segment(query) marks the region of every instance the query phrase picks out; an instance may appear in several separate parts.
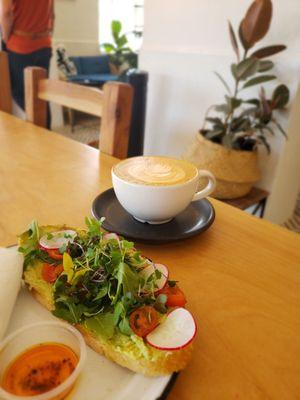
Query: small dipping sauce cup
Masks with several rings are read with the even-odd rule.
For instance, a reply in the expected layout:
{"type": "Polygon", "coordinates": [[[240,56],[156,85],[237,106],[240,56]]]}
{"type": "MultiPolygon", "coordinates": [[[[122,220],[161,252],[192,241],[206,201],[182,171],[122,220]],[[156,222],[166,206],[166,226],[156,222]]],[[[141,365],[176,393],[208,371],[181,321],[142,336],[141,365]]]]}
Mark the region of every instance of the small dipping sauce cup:
{"type": "Polygon", "coordinates": [[[79,331],[70,325],[60,322],[50,321],[48,322],[42,322],[28,325],[14,332],[4,339],[0,344],[0,399],[7,400],[60,400],[65,398],[72,389],[79,375],[83,368],[86,358],[86,346],[83,338],[79,331]],[[50,345],[65,346],[68,350],[73,352],[77,362],[72,369],[67,378],[57,385],[49,390],[42,393],[28,396],[26,395],[17,395],[10,392],[3,387],[6,374],[10,367],[19,357],[37,346],[50,345]]]}

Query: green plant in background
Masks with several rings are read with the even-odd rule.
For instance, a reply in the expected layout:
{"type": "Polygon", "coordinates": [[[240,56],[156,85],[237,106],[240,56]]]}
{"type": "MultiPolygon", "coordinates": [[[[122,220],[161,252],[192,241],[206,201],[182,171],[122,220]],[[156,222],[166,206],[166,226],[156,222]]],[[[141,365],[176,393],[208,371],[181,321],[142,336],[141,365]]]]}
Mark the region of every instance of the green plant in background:
{"type": "Polygon", "coordinates": [[[205,138],[231,149],[253,151],[262,143],[270,153],[270,146],[267,138],[269,134],[274,135],[274,129],[278,129],[282,134],[287,135],[275,117],[276,111],[284,109],[289,100],[289,89],[283,84],[276,87],[271,98],[267,98],[266,91],[261,86],[258,98],[246,98],[242,95],[249,88],[276,79],[275,75],[270,72],[274,67],[274,63],[268,58],[286,49],[286,45],[274,45],[261,48],[249,54],[250,50],[266,35],[269,29],[272,17],[272,0],[254,0],[240,24],[238,33],[240,45],[230,21],[229,28],[230,39],[236,56],[236,62],[231,65],[231,72],[234,82],[233,89],[218,72],[214,72],[225,87],[227,92],[224,103],[211,106],[206,113],[204,125],[200,132],[205,138]],[[211,116],[212,109],[216,115],[211,116]],[[209,129],[205,126],[209,123],[209,129]]]}
{"type": "Polygon", "coordinates": [[[110,56],[110,62],[114,68],[116,73],[120,74],[131,68],[137,68],[137,55],[128,45],[128,39],[126,34],[122,33],[122,26],[121,21],[113,20],[111,24],[111,30],[113,39],[113,43],[103,43],[102,46],[104,50],[110,56]]]}

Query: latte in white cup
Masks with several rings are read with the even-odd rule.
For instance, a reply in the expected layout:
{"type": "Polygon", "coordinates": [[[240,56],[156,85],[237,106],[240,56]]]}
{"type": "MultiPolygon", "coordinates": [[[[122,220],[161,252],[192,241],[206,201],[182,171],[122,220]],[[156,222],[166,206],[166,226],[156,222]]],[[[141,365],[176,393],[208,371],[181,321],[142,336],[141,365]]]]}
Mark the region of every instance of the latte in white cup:
{"type": "Polygon", "coordinates": [[[211,194],[215,187],[215,178],[209,171],[203,170],[198,170],[196,166],[187,161],[169,157],[157,156],[140,156],[124,160],[115,165],[112,169],[112,176],[114,191],[121,205],[136,219],[141,222],[147,222],[151,224],[160,224],[168,222],[174,217],[181,212],[192,202],[203,198],[211,194]],[[208,184],[204,189],[197,191],[200,178],[208,178],[208,184]]]}

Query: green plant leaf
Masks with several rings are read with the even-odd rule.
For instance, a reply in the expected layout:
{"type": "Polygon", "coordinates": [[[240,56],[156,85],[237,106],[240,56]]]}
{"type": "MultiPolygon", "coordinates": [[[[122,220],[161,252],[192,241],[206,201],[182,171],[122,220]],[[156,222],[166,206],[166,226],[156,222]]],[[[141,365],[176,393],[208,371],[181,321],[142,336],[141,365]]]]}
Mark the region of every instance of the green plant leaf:
{"type": "Polygon", "coordinates": [[[287,86],[283,84],[277,86],[274,91],[273,93],[272,100],[272,108],[275,109],[281,109],[285,107],[289,101],[290,94],[289,90],[287,86]]]}
{"type": "Polygon", "coordinates": [[[233,118],[231,122],[231,131],[234,132],[242,131],[246,129],[249,129],[251,125],[250,121],[246,114],[245,115],[243,111],[242,114],[237,118],[233,118]]]}
{"type": "Polygon", "coordinates": [[[129,53],[131,56],[131,54],[135,54],[130,47],[123,47],[121,50],[122,53],[129,53]]]}
{"type": "Polygon", "coordinates": [[[270,126],[260,123],[254,125],[254,128],[257,129],[264,131],[268,131],[273,137],[275,134],[273,130],[270,126]]]}
{"type": "Polygon", "coordinates": [[[120,322],[118,326],[121,332],[122,333],[127,336],[131,336],[133,333],[133,332],[130,326],[128,318],[123,318],[120,322]]]}
{"type": "Polygon", "coordinates": [[[218,105],[214,106],[214,107],[217,112],[221,112],[226,114],[230,112],[230,110],[228,106],[228,104],[222,104],[218,105]]]}
{"type": "Polygon", "coordinates": [[[252,58],[247,58],[239,63],[236,68],[236,76],[238,80],[244,80],[253,75],[258,71],[259,63],[258,59],[252,58]]]}
{"type": "Polygon", "coordinates": [[[229,31],[231,43],[234,50],[236,54],[238,61],[240,60],[240,57],[238,44],[236,36],[234,32],[234,30],[230,21],[228,21],[229,27],[229,31]]]}
{"type": "Polygon", "coordinates": [[[270,81],[276,79],[276,76],[272,75],[262,75],[249,80],[243,85],[243,89],[259,84],[270,81]]]}
{"type": "Polygon", "coordinates": [[[237,70],[237,64],[233,63],[232,65],[231,63],[231,72],[234,78],[237,79],[238,79],[237,70]]]}
{"type": "Polygon", "coordinates": [[[237,108],[242,104],[242,100],[234,97],[225,96],[228,106],[228,107],[230,111],[231,112],[237,108]]]}
{"type": "Polygon", "coordinates": [[[86,217],[85,220],[86,225],[89,233],[96,236],[101,234],[101,226],[104,220],[104,218],[102,218],[99,220],[90,217],[86,217]]]}
{"type": "Polygon", "coordinates": [[[102,46],[105,52],[109,54],[110,53],[116,51],[116,49],[114,45],[109,43],[104,43],[100,46],[102,46]]]}
{"type": "Polygon", "coordinates": [[[243,100],[243,103],[250,104],[252,104],[258,107],[260,105],[260,101],[257,99],[249,99],[247,100],[243,100]]]}
{"type": "Polygon", "coordinates": [[[231,94],[231,91],[229,86],[225,80],[218,72],[214,71],[215,74],[220,80],[223,84],[229,94],[231,94]]]}
{"type": "Polygon", "coordinates": [[[253,47],[255,43],[262,39],[267,33],[269,29],[272,17],[272,4],[271,0],[254,0],[250,6],[241,24],[241,30],[247,49],[253,47]]]}
{"type": "Polygon", "coordinates": [[[128,41],[126,35],[124,35],[120,36],[116,41],[116,45],[117,44],[119,48],[123,47],[124,45],[128,43],[128,41]]]}
{"type": "Polygon", "coordinates": [[[104,284],[103,285],[103,286],[99,288],[98,294],[96,296],[93,300],[93,301],[97,301],[97,300],[101,299],[107,295],[108,291],[108,284],[106,283],[104,284]]]}
{"type": "Polygon", "coordinates": [[[259,135],[258,136],[259,142],[265,146],[269,155],[271,152],[271,148],[267,140],[263,135],[263,134],[259,135]]]}
{"type": "Polygon", "coordinates": [[[25,270],[27,267],[36,256],[36,255],[39,250],[37,250],[40,234],[38,225],[37,221],[33,220],[29,226],[27,231],[21,234],[19,238],[22,242],[22,246],[18,247],[18,251],[22,253],[24,257],[24,262],[23,266],[25,270]]]}
{"type": "Polygon", "coordinates": [[[209,140],[213,139],[224,134],[224,131],[222,130],[215,130],[217,131],[212,130],[214,131],[209,131],[205,134],[205,138],[209,140]]]}
{"type": "Polygon", "coordinates": [[[74,265],[71,256],[67,253],[65,252],[63,255],[63,264],[64,272],[66,273],[67,277],[67,282],[70,283],[71,283],[74,276],[74,265]]]}
{"type": "Polygon", "coordinates": [[[123,314],[126,312],[125,309],[124,305],[123,305],[122,301],[120,301],[116,304],[113,315],[114,316],[113,321],[114,325],[117,326],[122,315],[123,314]]]}
{"type": "Polygon", "coordinates": [[[284,45],[271,45],[273,46],[268,46],[260,49],[254,52],[251,56],[260,59],[265,58],[276,54],[280,52],[285,50],[287,47],[284,45]]]}
{"type": "Polygon", "coordinates": [[[70,299],[65,295],[62,295],[55,299],[55,308],[52,312],[52,314],[69,322],[73,324],[79,323],[81,320],[83,316],[83,314],[86,308],[83,304],[76,304],[70,299]]]}
{"type": "Polygon", "coordinates": [[[116,294],[116,299],[121,295],[125,295],[130,292],[132,293],[136,293],[138,289],[139,285],[139,281],[138,274],[131,269],[130,266],[123,262],[121,262],[118,267],[117,270],[116,277],[118,281],[117,289],[116,294]]]}
{"type": "Polygon", "coordinates": [[[89,318],[86,319],[84,323],[85,327],[97,335],[97,334],[106,339],[109,339],[113,337],[115,329],[114,322],[114,314],[110,313],[105,313],[89,318]]]}
{"type": "Polygon", "coordinates": [[[119,37],[120,33],[122,29],[122,25],[121,22],[117,20],[113,20],[111,24],[111,28],[112,34],[116,42],[119,37]]]}
{"type": "Polygon", "coordinates": [[[260,61],[259,64],[258,72],[266,72],[274,68],[274,64],[273,62],[269,60],[264,60],[266,61],[260,61]]]}
{"type": "Polygon", "coordinates": [[[279,130],[284,136],[286,138],[288,137],[286,132],[278,121],[274,119],[272,119],[272,121],[276,126],[279,130]]]}

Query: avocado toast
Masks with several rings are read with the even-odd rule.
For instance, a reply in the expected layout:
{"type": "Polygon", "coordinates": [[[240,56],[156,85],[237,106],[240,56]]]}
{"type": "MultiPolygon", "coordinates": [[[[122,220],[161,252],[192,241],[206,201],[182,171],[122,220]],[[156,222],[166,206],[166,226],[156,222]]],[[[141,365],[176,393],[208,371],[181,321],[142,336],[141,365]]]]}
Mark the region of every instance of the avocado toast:
{"type": "Polygon", "coordinates": [[[77,229],[64,226],[40,226],[34,221],[26,232],[19,237],[19,251],[24,255],[24,267],[23,278],[32,294],[50,311],[56,316],[76,326],[84,336],[87,344],[96,351],[122,366],[136,372],[151,376],[168,374],[184,369],[192,355],[192,340],[196,332],[196,325],[191,315],[184,307],[186,302],[185,297],[175,281],[169,280],[167,268],[160,264],[155,264],[137,251],[132,243],[113,234],[107,234],[101,230],[101,222],[91,218],[86,218],[87,229],[77,229]]]}

